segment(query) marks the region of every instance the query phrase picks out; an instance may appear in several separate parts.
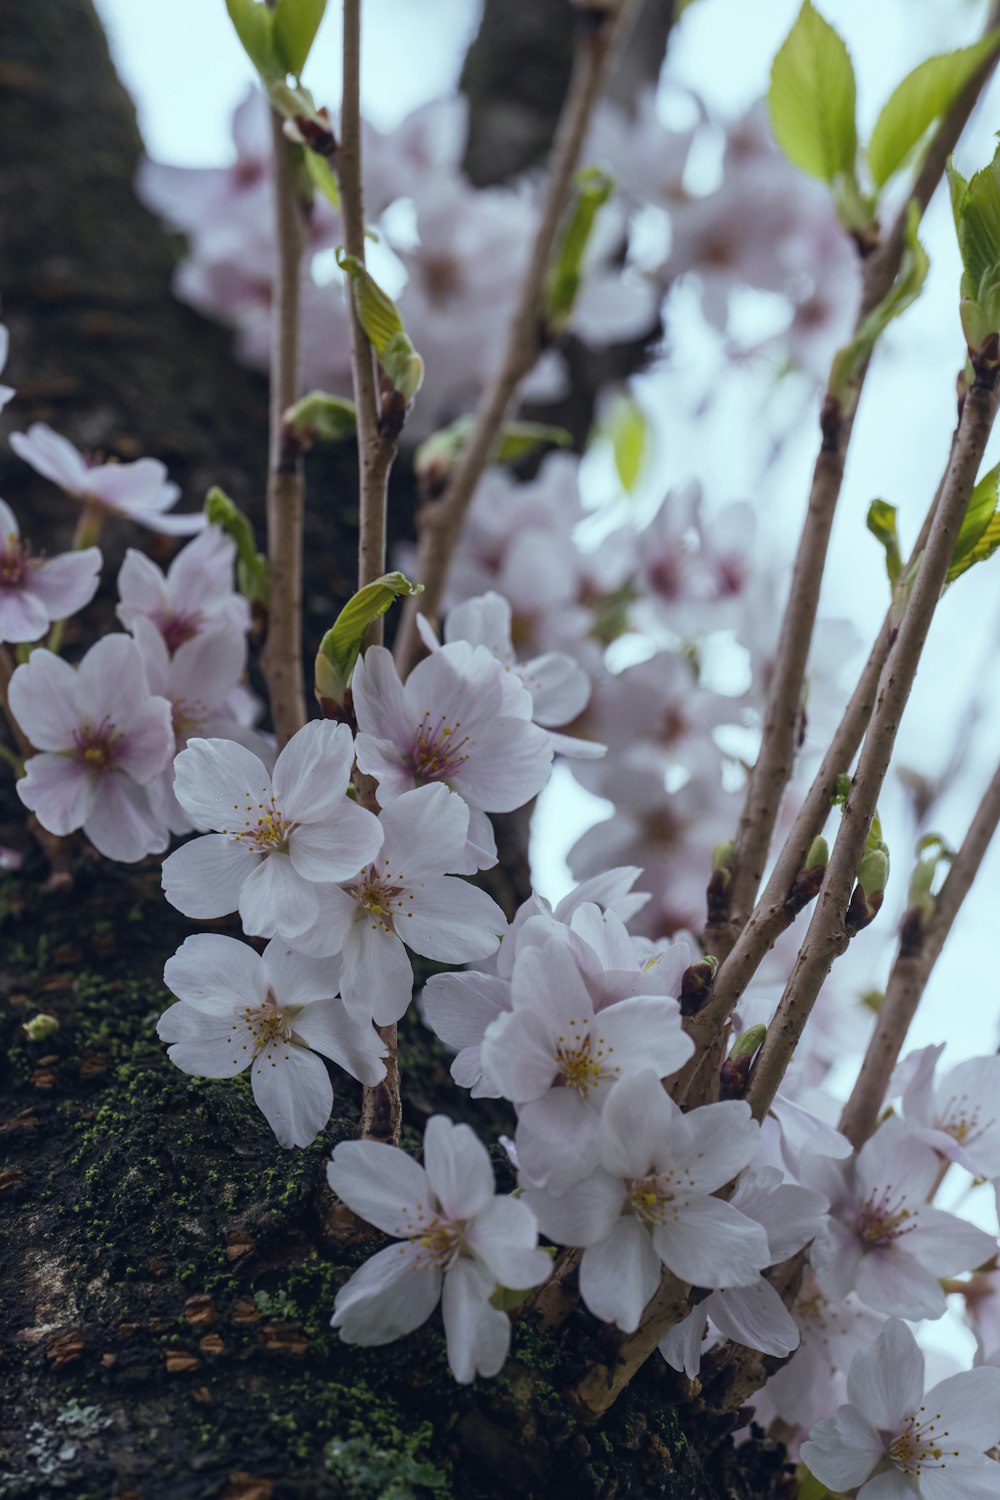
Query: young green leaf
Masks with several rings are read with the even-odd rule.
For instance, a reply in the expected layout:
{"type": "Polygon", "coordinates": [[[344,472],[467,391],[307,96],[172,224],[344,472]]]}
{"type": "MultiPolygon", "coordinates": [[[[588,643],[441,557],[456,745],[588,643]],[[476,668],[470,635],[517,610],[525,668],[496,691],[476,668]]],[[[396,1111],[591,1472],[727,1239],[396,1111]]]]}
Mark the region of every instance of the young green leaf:
{"type": "Polygon", "coordinates": [[[416,395],[423,378],[423,362],[409,338],[395,303],[375,281],[359,258],[340,251],[337,262],[350,278],[357,315],[382,368],[396,390],[408,401],[416,395]]]}
{"type": "Polygon", "coordinates": [[[903,254],[898,275],[886,296],[865,318],[851,342],[836,354],[832,363],[829,390],[833,398],[844,402],[865,361],[871,354],[878,339],[891,321],[902,313],[916,300],[923,288],[929,268],[929,259],[917,236],[920,214],[915,200],[909,205],[903,254]]]}
{"type": "Polygon", "coordinates": [[[890,584],[894,586],[902,570],[903,563],[896,526],[896,507],[881,499],[876,499],[870,505],[867,517],[867,528],[885,549],[886,568],[890,584]]]}
{"type": "Polygon", "coordinates": [[[279,78],[286,70],[275,46],[274,36],[273,13],[261,0],[226,0],[227,9],[242,46],[255,67],[265,80],[270,81],[279,78]]]}
{"type": "Polygon", "coordinates": [[[269,595],[269,572],[267,559],[257,551],[253,528],[248,518],[220,488],[212,487],[206,496],[204,510],[209,523],[217,525],[234,540],[237,551],[237,579],[240,592],[251,602],[267,607],[269,595]]]}
{"type": "Polygon", "coordinates": [[[275,49],[285,66],[285,71],[297,77],[301,74],[326,9],[326,0],[280,0],[273,14],[273,34],[275,49]]]}
{"type": "Polygon", "coordinates": [[[881,188],[905,163],[933,123],[945,113],[976,71],[1000,47],[1000,28],[971,46],[927,59],[905,77],[890,96],[877,119],[867,151],[869,168],[876,188],[881,188]]]}
{"type": "Polygon", "coordinates": [[[974,565],[988,559],[1000,544],[1000,512],[997,507],[1000,496],[1000,464],[989,471],[977,484],[971,496],[955,546],[945,583],[945,588],[974,565]]]}
{"type": "Polygon", "coordinates": [[[290,434],[298,447],[304,451],[318,441],[335,442],[353,436],[356,431],[356,409],[351,401],[320,391],[313,391],[302,397],[284,412],[283,426],[290,434]]]}
{"type": "Polygon", "coordinates": [[[305,150],[304,155],[305,164],[314,187],[326,197],[336,211],[340,213],[341,203],[338,180],[327,158],[311,150],[305,150]]]}
{"type": "Polygon", "coordinates": [[[352,673],[358,658],[365,633],[372,622],[388,610],[396,597],[418,595],[424,586],[411,584],[399,571],[385,574],[356,593],[342,609],[335,623],[322,639],[315,663],[315,689],[317,698],[335,707],[343,704],[352,673]]]}
{"type": "Polygon", "coordinates": [[[578,170],[575,180],[575,194],[568,210],[562,237],[547,277],[545,293],[545,322],[550,331],[557,332],[566,326],[575,305],[582,279],[584,258],[598,212],[614,191],[614,178],[598,167],[589,166],[578,170]]]}
{"type": "Polygon", "coordinates": [[[806,172],[831,184],[839,174],[854,174],[857,148],[855,117],[856,88],[852,63],[844,42],[810,2],[806,0],[772,67],[768,101],[775,138],[790,160],[806,172]]]}
{"type": "Polygon", "coordinates": [[[625,492],[632,495],[638,483],[649,455],[650,441],[649,423],[641,407],[634,399],[626,396],[616,403],[608,425],[617,475],[625,492]]]}

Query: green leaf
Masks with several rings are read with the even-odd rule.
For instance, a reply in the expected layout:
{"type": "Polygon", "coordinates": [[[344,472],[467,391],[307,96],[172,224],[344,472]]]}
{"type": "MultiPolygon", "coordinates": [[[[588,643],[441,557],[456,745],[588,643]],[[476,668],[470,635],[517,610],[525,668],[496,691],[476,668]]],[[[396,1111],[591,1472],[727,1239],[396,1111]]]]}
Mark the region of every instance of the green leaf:
{"type": "Polygon", "coordinates": [[[649,455],[650,441],[649,423],[641,406],[633,398],[625,396],[615,404],[608,426],[617,474],[623,488],[628,495],[633,493],[640,479],[649,455]]]}
{"type": "Polygon", "coordinates": [[[885,298],[867,315],[851,342],[837,353],[832,363],[829,390],[834,398],[843,402],[882,333],[891,321],[907,309],[921,293],[929,270],[929,259],[917,236],[920,215],[917,203],[913,200],[908,209],[905,242],[899,273],[885,298]]]}
{"type": "Polygon", "coordinates": [[[351,401],[320,391],[313,391],[302,397],[283,414],[283,426],[293,434],[299,449],[306,450],[318,441],[335,442],[353,436],[357,429],[356,410],[351,401]]]}
{"type": "Polygon", "coordinates": [[[978,291],[987,278],[994,279],[1000,259],[1000,151],[991,163],[972,177],[960,198],[960,217],[958,223],[958,239],[964,267],[978,291]]]}
{"type": "Polygon", "coordinates": [[[267,80],[277,79],[286,71],[275,47],[273,23],[273,14],[266,5],[258,0],[226,0],[227,9],[242,46],[256,69],[267,80]]]}
{"type": "Polygon", "coordinates": [[[276,52],[285,64],[285,71],[297,77],[301,74],[326,9],[326,0],[280,0],[273,14],[273,34],[276,52]]]}
{"type": "Polygon", "coordinates": [[[338,707],[343,704],[353,670],[358,658],[365,633],[373,621],[386,612],[396,597],[417,595],[423,591],[423,585],[412,585],[401,572],[392,572],[382,576],[356,593],[342,609],[333,627],[323,636],[315,663],[315,688],[317,698],[338,707]]]}
{"type": "Polygon", "coordinates": [[[205,498],[204,511],[210,524],[217,525],[234,540],[237,551],[237,579],[240,592],[251,602],[266,607],[269,596],[269,572],[267,559],[257,551],[253,528],[248,518],[220,488],[212,487],[205,498]]]}
{"type": "Polygon", "coordinates": [[[406,333],[402,319],[394,302],[375,281],[359,258],[339,251],[338,264],[351,280],[356,311],[362,327],[372,346],[381,367],[397,391],[409,402],[417,392],[423,380],[423,362],[406,333]]]}
{"type": "Polygon", "coordinates": [[[970,568],[990,557],[1000,544],[1000,514],[997,509],[1000,496],[1000,465],[996,465],[978,482],[972,493],[955,546],[946,579],[945,588],[970,568]]]}
{"type": "Polygon", "coordinates": [[[876,188],[881,188],[904,163],[935,121],[944,114],[981,64],[996,51],[1000,37],[1000,30],[995,30],[978,42],[963,49],[929,58],[905,77],[890,96],[877,119],[867,151],[869,167],[876,188]]]}
{"type": "Polygon", "coordinates": [[[872,502],[869,508],[867,518],[867,528],[885,549],[886,568],[890,584],[894,586],[902,570],[903,563],[896,526],[897,508],[884,500],[877,499],[872,502]]]}
{"type": "Polygon", "coordinates": [[[567,448],[572,446],[572,434],[564,428],[554,425],[525,421],[514,421],[504,424],[499,443],[493,456],[493,461],[508,464],[513,463],[544,446],[567,448]]]}
{"type": "Polygon", "coordinates": [[[801,10],[772,67],[768,101],[775,138],[789,159],[807,173],[830,183],[840,174],[854,174],[857,145],[855,118],[855,77],[849,53],[838,33],[820,16],[809,0],[805,0],[801,10]]]}
{"type": "Polygon", "coordinates": [[[313,186],[326,197],[336,211],[340,211],[341,203],[338,179],[327,158],[311,150],[306,150],[303,157],[313,186]]]}
{"type": "Polygon", "coordinates": [[[582,168],[576,173],[574,195],[567,212],[562,237],[547,276],[545,292],[545,321],[550,331],[557,332],[566,326],[572,313],[582,280],[584,258],[598,212],[611,195],[615,187],[614,179],[601,168],[590,166],[582,168]]]}

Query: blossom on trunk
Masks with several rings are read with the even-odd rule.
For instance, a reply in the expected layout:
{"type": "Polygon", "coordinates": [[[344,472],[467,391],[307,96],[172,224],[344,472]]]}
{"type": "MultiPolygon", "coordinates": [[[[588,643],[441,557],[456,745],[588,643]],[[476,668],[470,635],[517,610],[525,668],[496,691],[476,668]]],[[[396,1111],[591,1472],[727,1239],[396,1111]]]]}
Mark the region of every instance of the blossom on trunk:
{"type": "Polygon", "coordinates": [[[81,828],[97,849],[108,858],[131,864],[166,847],[167,833],[153,815],[144,789],[168,762],[173,746],[170,705],[165,699],[150,694],[140,654],[130,637],[114,634],[94,644],[75,670],[59,657],[41,647],[13,674],[9,691],[10,709],[27,738],[41,752],[28,758],[25,775],[15,784],[19,797],[49,832],[62,836],[81,828]]]}
{"type": "Polygon", "coordinates": [[[49,557],[32,555],[30,545],[22,540],[19,525],[10,507],[0,499],[0,642],[20,643],[39,640],[56,620],[68,618],[90,602],[98,587],[102,557],[96,546],[49,557]]]}
{"type": "Polygon", "coordinates": [[[423,1167],[399,1148],[371,1141],[347,1141],[336,1146],[328,1172],[330,1187],[353,1212],[398,1241],[369,1259],[338,1291],[332,1323],[346,1342],[369,1346],[388,1343],[422,1325],[441,1299],[450,1369],[461,1384],[499,1372],[511,1341],[509,1318],[489,1302],[497,1286],[523,1290],[543,1283],[551,1272],[551,1259],[537,1244],[536,1219],[523,1200],[498,1194],[488,1154],[469,1126],[435,1115],[426,1125],[423,1167]]]}
{"type": "Polygon", "coordinates": [[[384,837],[378,856],[350,882],[324,890],[316,929],[296,940],[304,951],[342,954],[341,992],[352,1014],[386,1025],[399,1021],[410,1003],[413,975],[404,946],[438,962],[459,963],[493,954],[507,925],[502,909],[486,892],[448,873],[463,861],[470,810],[462,800],[440,783],[408,791],[384,808],[378,818],[384,837]]]}
{"type": "Polygon", "coordinates": [[[117,579],[119,602],[116,613],[123,626],[131,632],[138,617],[148,617],[160,632],[170,653],[201,633],[225,627],[245,634],[251,624],[247,599],[234,591],[233,579],[236,550],[234,542],[218,526],[209,526],[181,549],[171,561],[166,574],[142,551],[129,547],[117,579]]]}
{"type": "Polygon", "coordinates": [[[599,1116],[616,1082],[646,1068],[659,1079],[675,1071],[692,1055],[693,1043],[683,1031],[677,1001],[654,990],[636,993],[598,1010],[568,944],[557,936],[519,952],[512,977],[511,1010],[498,1016],[487,1028],[482,1045],[482,1064],[502,1095],[518,1105],[517,1154],[527,1180],[558,1193],[594,1170],[600,1157],[599,1116]]]}
{"type": "Polygon", "coordinates": [[[812,1246],[811,1257],[819,1285],[826,1295],[838,1300],[854,1289],[862,1301],[881,1312],[912,1319],[941,1317],[947,1305],[938,1279],[980,1266],[996,1252],[996,1238],[961,1219],[927,1204],[938,1183],[939,1157],[895,1119],[888,1120],[853,1158],[840,1162],[821,1156],[812,1157],[807,1173],[809,1181],[829,1198],[831,1218],[812,1246]]]}
{"type": "Polygon", "coordinates": [[[291,942],[315,926],[321,911],[319,886],[353,877],[376,856],[383,839],[378,819],[346,796],[353,763],[353,738],[347,726],[313,720],[290,738],[270,773],[258,756],[231,740],[193,739],[175,760],[175,796],[195,827],[217,830],[180,847],[163,864],[163,886],[168,900],[187,916],[213,918],[238,910],[247,935],[280,936],[291,942]]]}
{"type": "Polygon", "coordinates": [[[278,940],[271,940],[261,956],[245,943],[221,935],[201,934],[188,937],[165,966],[164,981],[179,1000],[161,1016],[157,1034],[169,1044],[168,1055],[181,1070],[202,1077],[229,1078],[250,1067],[254,1099],[283,1147],[308,1146],[327,1122],[333,1107],[333,1089],[323,1057],[330,1059],[364,1084],[372,1086],[385,1077],[385,1047],[372,1025],[355,1022],[337,996],[338,964],[294,953],[278,940]]]}
{"type": "Polygon", "coordinates": [[[535,797],[548,778],[553,754],[547,733],[531,722],[531,697],[500,665],[485,647],[471,648],[458,643],[441,649],[417,664],[402,684],[390,653],[382,647],[369,648],[355,670],[352,687],[359,730],[357,748],[359,768],[378,779],[377,797],[382,807],[414,787],[440,782],[459,794],[470,806],[470,821],[466,860],[455,873],[471,873],[496,862],[496,847],[487,813],[512,811],[535,797]]]}
{"type": "Polygon", "coordinates": [[[924,1357],[911,1331],[898,1318],[891,1318],[875,1342],[855,1354],[847,1380],[848,1403],[813,1428],[800,1453],[804,1462],[819,1481],[837,1492],[857,1490],[857,1500],[981,1500],[1000,1493],[1000,1466],[985,1453],[1000,1442],[1000,1370],[984,1366],[949,1377],[924,1394],[924,1357]]]}
{"type": "Polygon", "coordinates": [[[179,486],[166,480],[166,467],[158,460],[148,458],[126,463],[89,464],[72,444],[43,423],[33,423],[26,433],[11,433],[10,443],[15,453],[39,473],[82,502],[113,512],[157,532],[173,535],[189,535],[202,530],[206,523],[204,514],[167,515],[180,496],[179,486]]]}
{"type": "Polygon", "coordinates": [[[644,1308],[658,1287],[664,1265],[684,1282],[706,1287],[736,1287],[754,1284],[771,1255],[766,1231],[759,1223],[713,1194],[751,1162],[759,1144],[759,1130],[743,1100],[719,1102],[683,1113],[664,1090],[655,1071],[648,1069],[622,1079],[610,1092],[597,1131],[600,1166],[560,1196],[526,1185],[523,1198],[535,1212],[541,1231],[557,1243],[584,1247],[579,1279],[581,1297],[594,1315],[630,1333],[637,1328],[644,1308]]]}

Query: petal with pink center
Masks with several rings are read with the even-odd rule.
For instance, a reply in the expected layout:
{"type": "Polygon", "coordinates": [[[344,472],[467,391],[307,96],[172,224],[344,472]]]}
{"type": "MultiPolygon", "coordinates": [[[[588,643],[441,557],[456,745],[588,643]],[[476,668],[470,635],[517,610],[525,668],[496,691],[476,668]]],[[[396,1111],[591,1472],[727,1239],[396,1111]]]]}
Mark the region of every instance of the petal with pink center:
{"type": "Polygon", "coordinates": [[[427,1124],[424,1141],[424,1166],[430,1187],[446,1215],[453,1220],[471,1219],[482,1211],[495,1195],[495,1180],[488,1152],[467,1124],[455,1124],[445,1116],[435,1114],[427,1124]]]}
{"type": "Polygon", "coordinates": [[[221,834],[210,834],[193,840],[177,849],[162,864],[162,883],[167,900],[184,915],[209,919],[227,915],[238,910],[241,886],[259,864],[259,858],[238,843],[221,834]]]}
{"type": "Polygon", "coordinates": [[[95,725],[107,721],[121,732],[127,731],[138,709],[148,698],[149,692],[141,657],[132,637],[118,632],[104,637],[88,650],[78,668],[78,688],[79,702],[87,721],[95,725]]]}
{"type": "Polygon", "coordinates": [[[373,1141],[345,1141],[335,1146],[327,1172],[328,1182],[333,1192],[358,1216],[387,1234],[405,1238],[424,1234],[437,1212],[424,1168],[400,1148],[373,1141]]]}
{"type": "Polygon", "coordinates": [[[366,1346],[382,1345],[410,1333],[431,1315],[441,1295],[441,1272],[427,1262],[426,1253],[420,1245],[399,1244],[388,1247],[366,1261],[338,1292],[332,1322],[346,1342],[366,1346]]]}
{"type": "Polygon", "coordinates": [[[644,1224],[627,1214],[619,1219],[608,1237],[585,1250],[580,1267],[580,1292],[582,1299],[594,1315],[628,1333],[637,1329],[643,1310],[660,1284],[662,1267],[644,1224]]]}
{"type": "Polygon", "coordinates": [[[335,883],[350,880],[375,860],[382,846],[383,833],[379,821],[373,813],[357,805],[345,797],[341,797],[338,805],[325,814],[322,821],[309,821],[294,829],[289,839],[289,854],[295,869],[306,880],[323,883],[335,883]]]}
{"type": "Polygon", "coordinates": [[[218,934],[195,934],[187,938],[165,965],[163,982],[179,999],[195,1009],[217,1017],[232,1016],[237,1007],[254,1009],[263,1004],[268,992],[268,975],[261,957],[249,944],[218,934]]]}
{"type": "Polygon", "coordinates": [[[40,648],[31,653],[29,661],[16,669],[11,679],[8,694],[9,706],[20,727],[33,745],[41,751],[61,751],[74,746],[76,733],[81,723],[77,674],[67,663],[46,649],[40,648]]]}
{"type": "Polygon", "coordinates": [[[251,1068],[251,1083],[255,1101],[269,1123],[279,1143],[286,1148],[309,1146],[329,1120],[333,1105],[333,1090],[326,1065],[321,1058],[309,1050],[292,1042],[277,1041],[257,1053],[251,1068]]]}
{"type": "Polygon", "coordinates": [[[26,774],[16,782],[16,790],[21,801],[35,813],[43,827],[61,837],[82,827],[92,811],[97,790],[98,774],[79,760],[56,754],[43,753],[29,758],[26,763],[26,774]]]}

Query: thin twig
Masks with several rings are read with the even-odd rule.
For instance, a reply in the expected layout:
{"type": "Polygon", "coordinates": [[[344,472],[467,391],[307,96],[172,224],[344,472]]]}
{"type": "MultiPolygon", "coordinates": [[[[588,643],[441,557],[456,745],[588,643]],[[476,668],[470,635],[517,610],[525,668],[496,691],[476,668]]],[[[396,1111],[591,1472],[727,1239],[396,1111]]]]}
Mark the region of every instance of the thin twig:
{"type": "Polygon", "coordinates": [[[858,867],[922,652],[997,409],[998,396],[994,376],[992,385],[976,382],[966,396],[948,476],[900,626],[883,670],[878,699],[863,745],[854,781],[810,927],[756,1061],[745,1097],[759,1120],[769,1109],[821,987],[833,963],[848,941],[845,919],[858,867]]]}
{"type": "Polygon", "coordinates": [[[517,388],[534,365],[540,351],[542,292],[558,230],[569,196],[572,180],[595,105],[600,95],[611,53],[633,19],[637,0],[618,0],[602,24],[595,20],[596,12],[587,12],[581,23],[570,84],[557,129],[539,221],[500,364],[482,395],[469,440],[443,498],[425,507],[418,517],[419,544],[416,574],[425,589],[419,600],[407,599],[394,652],[402,676],[413,665],[421,650],[416,624],[418,611],[433,621],[439,612],[453,554],[478,481],[491,457],[517,388]]]}
{"type": "Polygon", "coordinates": [[[934,903],[933,915],[923,924],[916,912],[905,926],[899,952],[891,970],[878,1020],[850,1097],[844,1109],[839,1128],[858,1150],[874,1129],[891,1076],[922,995],[961,906],[972,885],[1000,820],[1000,771],[998,767],[986,791],[934,903]]]}
{"type": "Polygon", "coordinates": [[[284,437],[283,417],[298,395],[300,327],[300,285],[304,236],[303,213],[297,190],[291,144],[284,136],[281,117],[272,111],[275,221],[277,260],[273,301],[267,506],[267,526],[270,590],[267,635],[260,663],[267,683],[273,726],[281,747],[306,723],[302,638],[302,545],[304,514],[304,491],[301,456],[284,437]]]}

